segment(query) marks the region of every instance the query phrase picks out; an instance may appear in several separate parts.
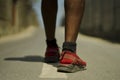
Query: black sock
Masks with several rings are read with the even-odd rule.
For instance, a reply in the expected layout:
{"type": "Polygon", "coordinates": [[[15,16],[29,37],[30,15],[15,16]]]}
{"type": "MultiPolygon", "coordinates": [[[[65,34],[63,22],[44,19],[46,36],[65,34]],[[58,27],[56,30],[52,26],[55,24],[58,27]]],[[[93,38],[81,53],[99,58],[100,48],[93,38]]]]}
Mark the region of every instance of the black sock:
{"type": "Polygon", "coordinates": [[[47,46],[50,47],[58,47],[57,42],[56,44],[56,39],[52,39],[54,40],[46,40],[47,46]]]}
{"type": "Polygon", "coordinates": [[[64,42],[63,45],[63,51],[66,50],[73,51],[71,52],[76,52],[76,43],[72,42],[64,42]]]}

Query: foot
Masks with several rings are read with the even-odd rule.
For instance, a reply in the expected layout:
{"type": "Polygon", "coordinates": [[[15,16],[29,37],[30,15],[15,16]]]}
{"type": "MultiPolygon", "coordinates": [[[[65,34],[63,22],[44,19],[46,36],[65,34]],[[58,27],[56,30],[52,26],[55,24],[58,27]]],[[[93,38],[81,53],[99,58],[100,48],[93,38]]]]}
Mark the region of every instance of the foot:
{"type": "Polygon", "coordinates": [[[59,53],[59,48],[57,47],[47,47],[45,54],[45,62],[50,63],[54,63],[59,61],[60,54],[59,53]]]}
{"type": "Polygon", "coordinates": [[[85,70],[86,64],[86,62],[79,58],[76,53],[74,53],[70,51],[63,51],[60,58],[60,62],[58,66],[58,72],[65,72],[70,73],[82,70],[85,70]]]}

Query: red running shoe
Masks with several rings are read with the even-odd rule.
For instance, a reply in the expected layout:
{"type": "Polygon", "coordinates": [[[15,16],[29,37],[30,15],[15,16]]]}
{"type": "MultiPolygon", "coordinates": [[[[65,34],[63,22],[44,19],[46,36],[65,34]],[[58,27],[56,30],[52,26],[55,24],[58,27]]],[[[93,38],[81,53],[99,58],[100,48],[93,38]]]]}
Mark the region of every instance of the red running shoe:
{"type": "Polygon", "coordinates": [[[60,53],[59,55],[60,51],[59,53],[59,48],[57,47],[47,47],[45,54],[45,62],[50,63],[54,63],[59,61],[60,53]]]}
{"type": "Polygon", "coordinates": [[[70,51],[63,51],[60,58],[60,62],[58,66],[58,72],[65,72],[70,73],[82,70],[83,70],[87,69],[85,68],[86,66],[86,62],[79,58],[76,54],[77,53],[74,53],[70,51]]]}

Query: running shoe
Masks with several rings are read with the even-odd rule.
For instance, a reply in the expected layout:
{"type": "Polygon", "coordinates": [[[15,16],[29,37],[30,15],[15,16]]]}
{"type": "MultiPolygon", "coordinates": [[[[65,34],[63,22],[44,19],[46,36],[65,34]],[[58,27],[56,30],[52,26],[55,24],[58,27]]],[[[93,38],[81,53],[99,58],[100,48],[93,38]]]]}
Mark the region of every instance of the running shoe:
{"type": "Polygon", "coordinates": [[[45,54],[45,62],[48,63],[54,63],[59,61],[60,56],[59,52],[60,54],[59,49],[58,47],[47,47],[45,54]]]}
{"type": "Polygon", "coordinates": [[[60,61],[58,67],[58,72],[64,72],[71,73],[83,70],[87,69],[86,68],[86,62],[79,58],[81,57],[77,56],[77,54],[73,52],[69,51],[63,51],[61,54],[60,61]]]}

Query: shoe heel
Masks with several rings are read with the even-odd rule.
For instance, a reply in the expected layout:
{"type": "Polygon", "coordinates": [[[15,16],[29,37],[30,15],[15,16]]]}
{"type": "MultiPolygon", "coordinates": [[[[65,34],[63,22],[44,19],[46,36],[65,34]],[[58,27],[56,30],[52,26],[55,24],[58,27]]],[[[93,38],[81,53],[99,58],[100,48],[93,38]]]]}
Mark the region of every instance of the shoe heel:
{"type": "Polygon", "coordinates": [[[59,59],[60,58],[51,56],[46,58],[45,57],[45,62],[48,63],[55,63],[59,61],[59,59]]]}

